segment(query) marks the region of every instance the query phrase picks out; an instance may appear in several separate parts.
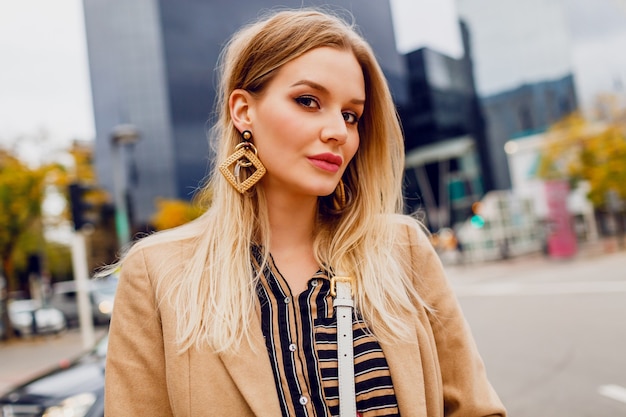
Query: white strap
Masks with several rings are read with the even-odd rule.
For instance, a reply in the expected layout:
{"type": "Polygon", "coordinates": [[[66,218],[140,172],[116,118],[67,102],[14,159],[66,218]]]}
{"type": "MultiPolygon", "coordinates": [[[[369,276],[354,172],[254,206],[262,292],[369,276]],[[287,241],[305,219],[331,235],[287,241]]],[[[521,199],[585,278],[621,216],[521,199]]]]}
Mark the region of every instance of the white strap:
{"type": "Polygon", "coordinates": [[[352,310],[354,306],[352,296],[351,277],[340,277],[336,276],[331,279],[331,294],[335,297],[333,303],[336,310],[337,322],[337,343],[338,365],[339,399],[340,417],[356,417],[356,402],[354,372],[353,347],[352,310]]]}

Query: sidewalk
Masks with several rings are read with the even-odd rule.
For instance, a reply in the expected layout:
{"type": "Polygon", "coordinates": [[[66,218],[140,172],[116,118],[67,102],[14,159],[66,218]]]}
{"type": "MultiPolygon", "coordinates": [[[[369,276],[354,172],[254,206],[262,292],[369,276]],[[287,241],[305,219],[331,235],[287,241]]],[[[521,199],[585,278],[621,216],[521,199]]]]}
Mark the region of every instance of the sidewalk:
{"type": "Polygon", "coordinates": [[[511,274],[514,271],[524,271],[526,275],[532,275],[532,271],[540,270],[566,264],[578,264],[595,259],[614,256],[618,258],[624,257],[624,269],[626,269],[626,249],[620,249],[614,240],[605,239],[579,244],[577,252],[573,257],[565,259],[556,259],[540,252],[504,259],[489,261],[464,263],[444,262],[444,267],[448,276],[452,282],[459,282],[468,283],[482,281],[487,281],[511,274]]]}
{"type": "Polygon", "coordinates": [[[515,262],[540,261],[553,262],[572,261],[619,253],[626,255],[626,248],[620,248],[615,238],[605,238],[587,242],[579,242],[574,256],[570,258],[558,259],[553,258],[548,255],[541,252],[535,252],[524,255],[515,256],[505,259],[469,262],[459,262],[460,259],[457,254],[445,253],[440,254],[441,260],[446,268],[481,268],[489,265],[504,264],[515,262]]]}
{"type": "MultiPolygon", "coordinates": [[[[0,395],[4,394],[8,389],[56,367],[60,364],[74,359],[83,352],[87,350],[83,348],[82,338],[79,329],[71,329],[61,334],[31,337],[22,339],[15,339],[8,341],[0,341],[0,395]]],[[[96,340],[106,333],[104,328],[95,329],[96,340]]]]}

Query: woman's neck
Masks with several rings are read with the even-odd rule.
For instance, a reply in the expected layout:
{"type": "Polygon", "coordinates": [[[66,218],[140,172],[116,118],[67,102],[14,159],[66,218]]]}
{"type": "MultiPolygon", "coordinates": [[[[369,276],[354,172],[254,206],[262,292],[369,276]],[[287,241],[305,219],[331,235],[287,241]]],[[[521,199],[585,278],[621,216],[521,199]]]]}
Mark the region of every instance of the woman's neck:
{"type": "Polygon", "coordinates": [[[270,225],[270,240],[272,250],[286,248],[294,246],[312,245],[313,235],[316,220],[317,206],[317,197],[296,197],[281,195],[267,195],[268,212],[270,225]]]}
{"type": "Polygon", "coordinates": [[[288,283],[293,293],[298,294],[304,290],[308,281],[319,268],[315,259],[313,251],[314,230],[317,210],[317,197],[301,197],[297,198],[286,196],[277,196],[267,196],[270,230],[270,251],[277,267],[288,283]]]}

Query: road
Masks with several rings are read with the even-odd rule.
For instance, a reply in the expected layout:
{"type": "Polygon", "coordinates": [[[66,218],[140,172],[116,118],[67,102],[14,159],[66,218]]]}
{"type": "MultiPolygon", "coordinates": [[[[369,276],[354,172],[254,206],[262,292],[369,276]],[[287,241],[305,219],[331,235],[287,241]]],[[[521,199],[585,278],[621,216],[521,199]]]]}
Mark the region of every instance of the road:
{"type": "MultiPolygon", "coordinates": [[[[540,256],[534,256],[476,265],[448,265],[446,270],[459,298],[486,365],[489,377],[512,417],[579,417],[626,416],[626,251],[605,253],[583,253],[571,260],[557,261],[540,256]]],[[[61,360],[71,358],[83,350],[80,334],[74,329],[60,336],[0,344],[0,392],[56,364],[61,360]]]]}
{"type": "Polygon", "coordinates": [[[558,261],[537,257],[477,266],[454,266],[447,269],[484,359],[490,378],[512,417],[571,417],[626,416],[626,251],[606,255],[585,257],[567,261],[558,261]]]}

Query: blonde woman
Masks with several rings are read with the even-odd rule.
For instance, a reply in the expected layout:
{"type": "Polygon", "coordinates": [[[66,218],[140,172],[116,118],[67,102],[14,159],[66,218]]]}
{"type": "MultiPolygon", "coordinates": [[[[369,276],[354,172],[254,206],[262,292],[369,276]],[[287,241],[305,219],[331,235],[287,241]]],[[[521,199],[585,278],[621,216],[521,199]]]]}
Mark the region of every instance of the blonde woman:
{"type": "Polygon", "coordinates": [[[201,218],[176,229],[152,235],[135,244],[121,262],[122,270],[110,330],[106,377],[106,416],[346,416],[505,416],[505,411],[489,383],[468,327],[435,254],[417,221],[402,214],[403,138],[390,92],[370,47],[347,22],[327,13],[309,9],[277,12],[239,31],[225,48],[220,65],[219,119],[214,132],[217,166],[206,185],[213,193],[213,204],[201,218]],[[338,358],[337,309],[346,303],[333,296],[338,273],[350,284],[343,296],[354,294],[349,345],[349,373],[338,381],[338,358]],[[351,385],[352,394],[338,394],[351,385]]]}

